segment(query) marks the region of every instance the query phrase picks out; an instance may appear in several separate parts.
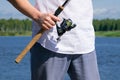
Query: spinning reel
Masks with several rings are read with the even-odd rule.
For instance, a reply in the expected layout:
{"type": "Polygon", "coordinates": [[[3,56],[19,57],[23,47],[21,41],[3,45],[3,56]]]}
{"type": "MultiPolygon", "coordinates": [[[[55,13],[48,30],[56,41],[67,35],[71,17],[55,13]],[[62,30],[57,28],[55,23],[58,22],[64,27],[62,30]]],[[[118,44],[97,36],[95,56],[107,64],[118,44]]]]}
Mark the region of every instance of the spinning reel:
{"type": "Polygon", "coordinates": [[[59,37],[56,39],[59,40],[59,38],[67,31],[69,31],[77,26],[76,25],[75,23],[74,25],[71,19],[63,19],[62,23],[61,23],[59,27],[57,23],[56,22],[57,32],[59,37]]]}

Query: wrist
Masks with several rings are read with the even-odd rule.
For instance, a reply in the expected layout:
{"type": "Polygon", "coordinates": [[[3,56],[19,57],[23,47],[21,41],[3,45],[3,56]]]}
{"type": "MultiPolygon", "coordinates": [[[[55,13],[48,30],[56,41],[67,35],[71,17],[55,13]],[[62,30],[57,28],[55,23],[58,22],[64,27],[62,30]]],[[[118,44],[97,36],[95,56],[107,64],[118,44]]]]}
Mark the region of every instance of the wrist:
{"type": "Polygon", "coordinates": [[[41,13],[39,12],[35,13],[32,15],[32,18],[34,21],[38,21],[41,15],[41,13]]]}

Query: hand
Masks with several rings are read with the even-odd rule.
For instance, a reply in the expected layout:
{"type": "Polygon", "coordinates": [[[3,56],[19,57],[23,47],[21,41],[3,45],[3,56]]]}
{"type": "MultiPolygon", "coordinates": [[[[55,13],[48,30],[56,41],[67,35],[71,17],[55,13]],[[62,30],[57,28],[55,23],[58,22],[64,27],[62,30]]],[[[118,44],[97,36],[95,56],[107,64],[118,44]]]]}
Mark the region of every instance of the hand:
{"type": "Polygon", "coordinates": [[[50,13],[42,13],[39,18],[39,19],[35,21],[39,24],[37,25],[40,25],[43,29],[48,30],[54,26],[55,26],[55,22],[60,21],[60,19],[52,14],[50,13]]]}

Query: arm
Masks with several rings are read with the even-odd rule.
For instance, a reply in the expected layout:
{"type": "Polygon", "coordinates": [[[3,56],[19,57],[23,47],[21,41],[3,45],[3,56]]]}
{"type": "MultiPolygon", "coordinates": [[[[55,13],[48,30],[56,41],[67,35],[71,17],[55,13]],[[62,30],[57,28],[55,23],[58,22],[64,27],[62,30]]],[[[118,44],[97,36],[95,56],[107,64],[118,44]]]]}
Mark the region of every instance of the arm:
{"type": "Polygon", "coordinates": [[[25,1],[21,0],[8,0],[13,6],[25,15],[35,20],[38,18],[39,18],[39,17],[41,13],[29,3],[29,0],[23,0],[25,1]]]}
{"type": "Polygon", "coordinates": [[[8,0],[15,8],[25,15],[36,21],[37,23],[45,29],[49,29],[53,26],[55,25],[55,21],[59,21],[59,18],[50,13],[43,13],[39,11],[30,4],[29,0],[23,0],[25,1],[21,0],[8,0]]]}

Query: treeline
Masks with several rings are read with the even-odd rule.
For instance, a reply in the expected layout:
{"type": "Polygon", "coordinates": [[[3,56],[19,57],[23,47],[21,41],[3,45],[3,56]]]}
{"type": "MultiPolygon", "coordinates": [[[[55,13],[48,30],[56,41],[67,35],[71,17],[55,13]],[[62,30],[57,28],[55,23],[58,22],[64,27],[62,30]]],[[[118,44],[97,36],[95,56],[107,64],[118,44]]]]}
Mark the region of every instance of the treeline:
{"type": "MultiPolygon", "coordinates": [[[[9,20],[4,19],[0,19],[0,32],[20,32],[31,31],[31,24],[32,26],[31,20],[27,19],[23,20],[15,19],[7,19],[9,20]]],[[[99,20],[95,19],[94,21],[93,19],[93,23],[95,30],[96,31],[120,31],[120,19],[107,19],[99,20]]]]}
{"type": "Polygon", "coordinates": [[[95,19],[97,20],[93,20],[93,24],[95,29],[95,31],[120,31],[120,19],[107,19],[99,20],[95,19]]]}
{"type": "Polygon", "coordinates": [[[15,19],[10,18],[12,19],[5,20],[7,19],[0,19],[0,32],[18,32],[31,31],[31,20],[27,19],[23,20],[15,19]]]}

